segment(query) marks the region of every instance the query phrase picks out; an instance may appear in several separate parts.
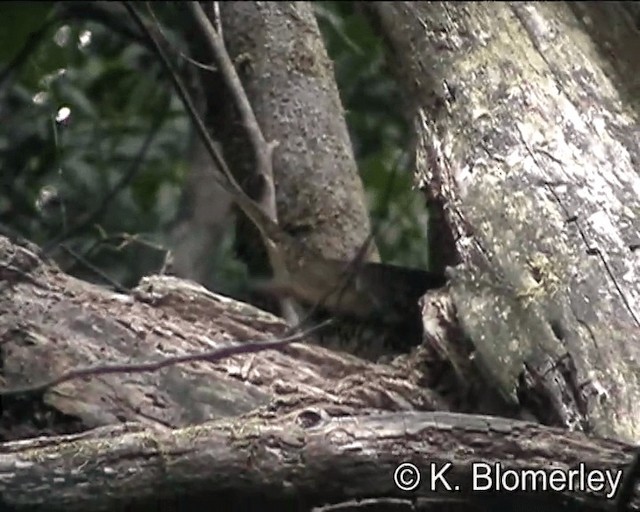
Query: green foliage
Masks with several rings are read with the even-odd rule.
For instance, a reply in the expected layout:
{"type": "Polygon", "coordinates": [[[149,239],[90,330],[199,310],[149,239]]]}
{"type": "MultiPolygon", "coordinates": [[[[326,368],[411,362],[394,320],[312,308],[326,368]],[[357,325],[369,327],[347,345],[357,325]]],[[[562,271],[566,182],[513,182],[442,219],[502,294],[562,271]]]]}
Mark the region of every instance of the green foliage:
{"type": "MultiPolygon", "coordinates": [[[[11,84],[3,90],[0,102],[4,121],[0,130],[0,163],[2,186],[0,206],[0,223],[44,246],[76,224],[88,223],[66,243],[113,279],[130,286],[142,275],[158,268],[164,256],[154,245],[163,242],[164,231],[176,212],[184,168],[183,160],[188,138],[188,124],[181,106],[166,83],[159,79],[160,66],[147,62],[144,49],[117,38],[102,26],[90,23],[76,23],[72,26],[59,22],[52,25],[38,47],[27,56],[11,84]],[[122,247],[121,242],[130,239],[124,234],[134,234],[150,244],[129,243],[122,247]],[[152,139],[138,164],[140,150],[151,135],[152,139]],[[110,191],[119,188],[119,193],[103,204],[110,191]],[[43,203],[42,199],[53,192],[53,199],[43,203]]],[[[25,8],[18,27],[36,26],[42,17],[40,12],[25,8]]],[[[11,27],[4,24],[20,16],[4,17],[5,9],[1,6],[0,33],[6,34],[11,27]]],[[[95,279],[84,267],[74,264],[78,274],[95,279]]]]}
{"type": "MultiPolygon", "coordinates": [[[[157,62],[140,46],[98,23],[59,20],[54,3],[0,3],[0,209],[0,229],[20,234],[44,246],[65,234],[65,245],[83,258],[79,260],[55,252],[64,269],[87,279],[100,280],[86,262],[125,286],[134,285],[142,275],[159,270],[168,228],[176,216],[187,163],[187,147],[192,134],[189,121],[157,62]]],[[[425,266],[424,211],[419,195],[411,191],[411,175],[407,153],[410,129],[398,106],[403,102],[396,84],[385,69],[383,46],[364,18],[354,13],[352,3],[328,2],[317,4],[319,19],[335,69],[347,115],[347,119],[378,234],[377,239],[384,260],[425,266]]],[[[227,243],[221,271],[236,275],[239,267],[230,261],[227,243]]],[[[180,33],[164,27],[170,41],[180,41],[180,33]]],[[[158,14],[172,13],[173,6],[159,6],[158,14]]],[[[173,28],[184,22],[177,16],[173,28]]]]}
{"type": "MultiPolygon", "coordinates": [[[[20,51],[29,41],[33,37],[37,37],[37,33],[47,25],[47,21],[53,9],[53,4],[49,2],[3,2],[0,6],[0,14],[2,26],[0,33],[0,62],[10,62],[17,58],[20,51]]],[[[60,61],[60,56],[52,53],[50,61],[41,63],[43,65],[48,64],[53,69],[60,61]]],[[[25,72],[23,79],[34,78],[25,72]]]]}

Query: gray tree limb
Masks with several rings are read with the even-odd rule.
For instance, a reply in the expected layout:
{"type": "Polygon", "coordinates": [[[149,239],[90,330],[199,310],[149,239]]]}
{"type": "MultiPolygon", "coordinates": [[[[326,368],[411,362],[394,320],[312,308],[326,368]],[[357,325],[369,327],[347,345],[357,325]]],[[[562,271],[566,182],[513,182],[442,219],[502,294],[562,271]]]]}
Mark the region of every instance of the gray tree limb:
{"type": "MultiPolygon", "coordinates": [[[[610,66],[590,43],[590,36],[566,3],[367,3],[388,43],[406,92],[417,108],[416,127],[420,140],[417,159],[418,177],[436,214],[450,232],[449,264],[459,262],[451,276],[452,297],[465,335],[473,344],[474,364],[511,402],[536,401],[539,390],[562,384],[564,391],[551,393],[562,424],[604,435],[640,441],[640,262],[637,249],[639,240],[640,181],[635,164],[640,158],[637,114],[605,70],[610,66]],[[570,362],[567,369],[556,364],[563,359],[570,362]]],[[[537,403],[535,415],[542,419],[550,403],[537,403]]],[[[631,24],[619,30],[631,30],[626,40],[639,38],[631,24]]]]}
{"type": "MultiPolygon", "coordinates": [[[[611,489],[605,487],[602,492],[490,493],[471,493],[475,461],[481,460],[490,465],[498,464],[502,470],[565,471],[578,470],[580,464],[587,468],[615,471],[624,469],[634,449],[626,444],[513,420],[439,412],[373,413],[332,419],[323,407],[310,407],[280,417],[264,412],[175,430],[128,424],[102,428],[80,434],[3,444],[0,459],[0,496],[4,505],[19,510],[97,510],[117,510],[127,503],[136,503],[140,510],[162,503],[163,510],[191,507],[195,510],[208,510],[213,504],[227,511],[259,506],[261,510],[309,510],[314,506],[367,497],[411,498],[420,510],[421,499],[452,504],[472,498],[475,508],[534,507],[565,507],[569,504],[584,511],[612,509],[611,489]],[[392,474],[401,462],[412,462],[424,472],[424,484],[411,494],[396,488],[392,474]],[[429,464],[445,468],[446,483],[459,492],[450,490],[439,480],[433,491],[429,487],[429,464]]],[[[640,499],[634,498],[629,510],[640,510],[640,499]]]]}

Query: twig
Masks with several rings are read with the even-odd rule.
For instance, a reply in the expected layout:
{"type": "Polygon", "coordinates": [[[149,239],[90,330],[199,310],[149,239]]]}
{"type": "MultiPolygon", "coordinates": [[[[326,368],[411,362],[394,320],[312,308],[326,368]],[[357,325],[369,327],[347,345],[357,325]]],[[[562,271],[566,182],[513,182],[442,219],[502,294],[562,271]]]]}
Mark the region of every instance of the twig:
{"type": "Polygon", "coordinates": [[[5,82],[11,75],[15,71],[24,63],[29,55],[34,52],[47,34],[48,31],[57,20],[54,17],[48,20],[37,30],[30,34],[26,42],[22,48],[8,64],[0,72],[0,90],[5,82]]]}
{"type": "Polygon", "coordinates": [[[110,277],[100,269],[87,260],[85,257],[79,254],[65,244],[60,244],[59,247],[73,258],[80,264],[88,269],[113,287],[117,292],[124,293],[129,293],[128,289],[110,277]]]}
{"type": "MultiPolygon", "coordinates": [[[[120,251],[130,245],[137,244],[145,248],[160,252],[165,254],[170,251],[165,246],[143,238],[143,233],[130,234],[125,232],[119,233],[113,233],[108,235],[100,228],[100,238],[97,238],[79,257],[88,260],[98,249],[102,250],[103,245],[115,251],[120,251]]],[[[68,266],[63,267],[64,273],[73,273],[77,264],[84,264],[80,261],[76,261],[68,266]]]]}
{"type": "Polygon", "coordinates": [[[87,215],[82,220],[70,227],[43,246],[42,253],[47,254],[62,242],[70,238],[98,220],[109,206],[111,202],[131,181],[135,176],[140,168],[151,144],[158,133],[164,121],[166,110],[161,110],[154,120],[151,128],[131,165],[112,189],[105,195],[97,206],[87,215]]]}
{"type": "Polygon", "coordinates": [[[163,38],[167,47],[171,49],[183,59],[197,67],[206,70],[214,72],[218,71],[215,66],[202,63],[184,53],[180,48],[173,46],[171,42],[162,27],[155,13],[151,7],[150,2],[146,2],[147,9],[154,22],[159,33],[163,38]]]}
{"type": "Polygon", "coordinates": [[[264,342],[256,341],[240,342],[236,345],[199,353],[166,357],[156,361],[133,363],[121,363],[98,365],[77,368],[64,373],[50,380],[31,386],[19,388],[0,390],[0,397],[4,398],[40,394],[51,388],[75,379],[113,374],[154,372],[167,367],[183,363],[202,362],[216,362],[230,357],[260,352],[266,350],[281,349],[288,345],[305,337],[329,324],[331,319],[303,331],[272,341],[264,342]]]}
{"type": "Polygon", "coordinates": [[[221,38],[224,38],[222,23],[221,13],[220,8],[220,3],[219,1],[215,1],[214,3],[213,1],[213,8],[216,22],[217,26],[217,31],[221,38]]]}
{"type": "MultiPolygon", "coordinates": [[[[264,187],[261,196],[257,201],[263,211],[274,223],[278,224],[277,208],[275,193],[275,182],[273,174],[273,151],[277,144],[272,141],[268,143],[264,137],[243,86],[224,44],[221,34],[214,27],[198,1],[189,1],[188,5],[193,16],[203,32],[222,74],[233,97],[254,150],[256,160],[257,174],[263,178],[264,187]]],[[[268,254],[270,264],[276,279],[287,275],[287,268],[279,252],[270,244],[268,240],[264,240],[268,254]]],[[[292,301],[284,297],[280,302],[283,316],[292,324],[299,320],[292,301]]],[[[214,2],[214,8],[217,14],[219,29],[221,26],[218,2],[214,2]]]]}
{"type": "Polygon", "coordinates": [[[240,194],[244,195],[244,192],[235,179],[220,152],[211,138],[203,121],[197,111],[185,86],[161,46],[156,40],[150,29],[133,6],[131,2],[124,2],[125,7],[151,44],[152,48],[161,60],[172,82],[177,93],[184,105],[192,121],[195,125],[198,133],[206,149],[212,158],[216,167],[221,171],[223,178],[214,173],[213,176],[217,183],[226,190],[233,196],[240,194]]]}
{"type": "MultiPolygon", "coordinates": [[[[225,179],[221,179],[216,173],[213,178],[237,201],[246,198],[241,206],[245,214],[253,220],[255,225],[262,233],[269,256],[270,262],[276,275],[285,275],[286,268],[270,241],[270,234],[263,230],[266,226],[260,217],[264,217],[277,228],[277,224],[263,206],[250,199],[234,178],[224,159],[210,136],[200,116],[194,106],[190,96],[180,77],[167,57],[162,47],[156,40],[152,32],[147,26],[139,14],[133,7],[130,2],[125,2],[125,6],[130,14],[147,37],[152,47],[161,60],[167,71],[181,100],[195,125],[205,147],[214,161],[215,165],[221,172],[225,179]]],[[[290,301],[282,301],[283,307],[291,323],[295,323],[298,319],[290,301]]],[[[274,181],[266,179],[267,186],[272,186],[274,181]]],[[[273,200],[273,209],[275,212],[275,194],[273,200]]]]}
{"type": "Polygon", "coordinates": [[[221,37],[213,26],[199,3],[191,0],[188,5],[197,23],[203,31],[207,41],[234,98],[235,103],[238,108],[254,150],[256,158],[257,171],[265,180],[266,192],[259,202],[268,216],[277,224],[277,213],[275,197],[275,189],[272,164],[273,143],[267,143],[263,135],[239,77],[231,60],[221,37]]]}

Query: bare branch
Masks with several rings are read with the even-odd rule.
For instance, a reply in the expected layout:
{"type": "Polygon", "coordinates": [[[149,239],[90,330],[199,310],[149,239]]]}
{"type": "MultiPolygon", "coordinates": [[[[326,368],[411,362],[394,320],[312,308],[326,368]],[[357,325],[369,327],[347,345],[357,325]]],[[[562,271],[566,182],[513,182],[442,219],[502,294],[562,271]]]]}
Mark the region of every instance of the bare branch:
{"type": "MultiPolygon", "coordinates": [[[[257,174],[263,178],[263,187],[261,197],[257,200],[263,210],[272,221],[278,224],[277,210],[272,162],[273,150],[278,145],[276,141],[266,142],[243,86],[227,51],[220,32],[215,29],[202,8],[198,1],[193,1],[188,3],[191,13],[202,30],[214,56],[233,96],[253,147],[256,159],[257,174]]],[[[276,278],[287,276],[287,268],[282,256],[277,249],[273,247],[269,240],[264,239],[272,269],[276,278]]],[[[281,298],[280,302],[283,315],[292,324],[299,320],[292,301],[287,298],[281,298]]],[[[218,14],[217,18],[219,29],[222,25],[219,14],[219,6],[214,1],[214,8],[218,14]]]]}
{"type": "MultiPolygon", "coordinates": [[[[239,197],[245,197],[244,192],[236,180],[210,135],[203,121],[194,105],[189,93],[182,80],[148,26],[130,2],[124,2],[126,9],[138,25],[145,35],[167,71],[178,95],[183,103],[203,142],[215,165],[222,173],[222,177],[216,173],[212,174],[217,183],[231,194],[237,201],[239,197]]],[[[266,215],[257,205],[243,204],[243,209],[247,209],[247,215],[266,215]]]]}
{"type": "Polygon", "coordinates": [[[154,121],[145,139],[139,149],[129,168],[122,176],[113,188],[106,194],[95,208],[82,219],[43,246],[43,253],[48,253],[59,244],[75,235],[97,221],[103,214],[113,200],[133,179],[141,167],[148,150],[159,131],[164,121],[168,109],[160,110],[154,121]]]}
{"type": "Polygon", "coordinates": [[[60,248],[75,260],[76,263],[86,268],[93,273],[101,278],[105,282],[109,284],[115,290],[121,293],[128,293],[129,291],[126,287],[106,274],[103,270],[94,265],[83,255],[79,254],[67,245],[61,243],[60,248]]]}
{"type": "MultiPolygon", "coordinates": [[[[638,510],[640,499],[635,496],[619,509],[620,480],[631,474],[635,448],[626,443],[510,419],[442,412],[387,412],[335,418],[327,408],[316,406],[297,409],[281,417],[256,413],[237,418],[226,418],[185,429],[171,429],[135,424],[110,426],[79,434],[6,443],[3,453],[2,499],[14,510],[31,510],[45,501],[54,510],[114,510],[135,502],[139,509],[148,509],[160,499],[173,503],[195,496],[201,502],[218,504],[223,510],[253,509],[268,510],[322,510],[328,504],[358,504],[364,500],[381,499],[380,504],[362,510],[402,510],[402,499],[422,503],[418,510],[436,510],[456,504],[468,503],[471,510],[510,510],[518,505],[530,510],[638,510]],[[535,478],[521,491],[473,492],[479,460],[494,468],[491,479],[525,469],[535,478]],[[394,472],[402,461],[413,463],[418,470],[448,467],[444,475],[447,486],[422,484],[409,494],[394,484],[394,472]],[[538,477],[553,470],[558,477],[571,478],[572,484],[541,489],[538,477]],[[579,483],[578,466],[587,477],[608,474],[612,479],[598,489],[579,483]]],[[[342,510],[339,506],[323,510],[342,510]]]]}
{"type": "Polygon", "coordinates": [[[217,71],[216,66],[205,64],[194,59],[185,53],[177,47],[174,47],[162,27],[155,13],[151,7],[150,2],[146,2],[148,12],[154,21],[157,29],[159,33],[163,38],[167,47],[173,50],[178,56],[197,67],[203,69],[214,72],[217,71]]]}
{"type": "Polygon", "coordinates": [[[254,353],[266,350],[280,349],[317,331],[329,324],[331,319],[304,331],[289,335],[274,341],[260,341],[236,342],[240,344],[232,346],[205,352],[162,358],[156,361],[133,363],[119,363],[99,365],[73,369],[45,382],[28,387],[0,390],[0,397],[19,397],[27,395],[41,394],[51,388],[75,379],[112,374],[154,372],[167,367],[183,363],[204,362],[212,363],[234,356],[254,353]]]}
{"type": "Polygon", "coordinates": [[[265,212],[277,224],[277,213],[275,197],[275,187],[272,166],[272,156],[274,145],[266,141],[263,135],[239,77],[225,47],[224,42],[209,20],[201,6],[197,1],[190,1],[188,5],[196,21],[203,31],[207,41],[233,96],[252,144],[255,152],[258,171],[265,181],[266,191],[260,202],[265,212]]]}

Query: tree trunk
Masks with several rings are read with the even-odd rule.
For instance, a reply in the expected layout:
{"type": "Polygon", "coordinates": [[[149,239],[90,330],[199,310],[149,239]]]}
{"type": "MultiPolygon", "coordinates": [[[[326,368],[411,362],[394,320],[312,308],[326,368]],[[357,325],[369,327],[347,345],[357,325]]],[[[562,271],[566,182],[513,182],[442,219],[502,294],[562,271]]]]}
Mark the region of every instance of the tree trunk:
{"type": "MultiPolygon", "coordinates": [[[[604,69],[611,69],[573,14],[589,10],[581,4],[411,3],[369,3],[365,8],[388,43],[399,77],[416,109],[417,177],[433,213],[430,240],[438,240],[442,264],[451,264],[449,288],[423,297],[424,336],[422,345],[384,365],[303,343],[219,360],[172,365],[153,373],[115,373],[70,380],[40,392],[7,393],[1,397],[0,508],[15,510],[92,510],[211,509],[211,503],[225,509],[295,510],[415,509],[492,510],[515,506],[564,510],[598,510],[611,507],[611,495],[633,494],[633,479],[597,490],[472,493],[472,461],[502,464],[502,469],[553,469],[622,470],[633,460],[631,443],[640,440],[640,341],[638,268],[640,179],[633,166],[639,155],[635,113],[604,69]],[[394,485],[393,472],[404,461],[425,470],[433,462],[452,463],[449,482],[464,491],[455,494],[442,487],[430,492],[427,480],[410,494],[394,485]],[[552,427],[512,419],[443,412],[449,410],[533,419],[552,427]]],[[[71,278],[39,259],[35,248],[1,239],[0,244],[0,384],[3,390],[36,384],[79,366],[154,359],[234,346],[231,340],[268,339],[283,335],[287,326],[272,315],[174,278],[149,277],[130,295],[116,294],[71,278]]],[[[266,19],[273,14],[274,4],[259,4],[266,19]]],[[[640,500],[631,498],[628,510],[639,510],[640,500]]],[[[297,3],[288,17],[309,5],[297,3]]]]}
{"type": "MultiPolygon", "coordinates": [[[[419,109],[415,126],[421,138],[418,151],[418,179],[435,209],[439,207],[455,242],[450,260],[461,262],[452,270],[451,293],[464,332],[474,345],[474,362],[508,401],[528,405],[539,419],[549,421],[550,406],[558,423],[598,434],[632,440],[640,440],[640,280],[637,254],[640,183],[634,164],[640,157],[635,112],[623,102],[615,84],[604,71],[608,67],[585,33],[575,28],[576,20],[567,4],[443,3],[368,3],[388,43],[406,91],[419,109]]],[[[637,31],[628,36],[638,44],[637,31]]]]}
{"type": "MultiPolygon", "coordinates": [[[[136,510],[211,510],[212,505],[221,510],[322,510],[325,504],[336,503],[351,511],[365,505],[362,496],[370,497],[369,504],[374,510],[462,510],[466,499],[474,502],[470,510],[540,509],[593,511],[610,509],[613,495],[618,491],[625,462],[629,460],[633,448],[620,442],[595,438],[525,422],[450,413],[397,413],[367,414],[364,410],[350,417],[328,419],[326,407],[301,408],[279,417],[269,411],[173,430],[130,424],[107,427],[81,434],[4,444],[0,468],[4,504],[19,510],[35,503],[47,503],[46,510],[84,510],[111,511],[124,509],[123,504],[136,503],[136,510]],[[611,471],[617,486],[604,485],[600,492],[555,492],[541,493],[495,492],[472,493],[474,473],[485,475],[478,483],[485,486],[488,470],[506,473],[515,471],[548,472],[551,464],[559,476],[573,470],[611,471]],[[423,484],[410,494],[397,488],[393,476],[401,462],[414,463],[422,472],[423,484]],[[479,459],[486,465],[481,470],[473,469],[479,459]],[[442,474],[434,480],[429,474],[442,474]]],[[[640,508],[640,498],[633,499],[629,510],[640,508]]]]}
{"type": "MultiPolygon", "coordinates": [[[[220,17],[226,47],[235,65],[266,142],[276,144],[273,154],[273,176],[275,184],[278,222],[283,229],[326,257],[344,259],[353,257],[371,232],[362,183],[359,177],[333,72],[333,66],[327,55],[310,3],[302,2],[230,2],[221,4],[220,17]]],[[[265,186],[257,176],[255,150],[240,119],[227,85],[220,75],[203,69],[200,74],[208,102],[208,118],[213,129],[213,135],[222,142],[226,158],[239,181],[253,198],[260,200],[265,186]]],[[[265,266],[256,256],[261,252],[257,234],[248,221],[239,224],[238,236],[241,240],[241,253],[254,270],[265,266]]],[[[209,62],[213,57],[197,37],[191,44],[204,61],[209,62]]],[[[374,244],[370,258],[377,261],[378,257],[374,244]]],[[[216,21],[212,11],[209,17],[216,21]]]]}

